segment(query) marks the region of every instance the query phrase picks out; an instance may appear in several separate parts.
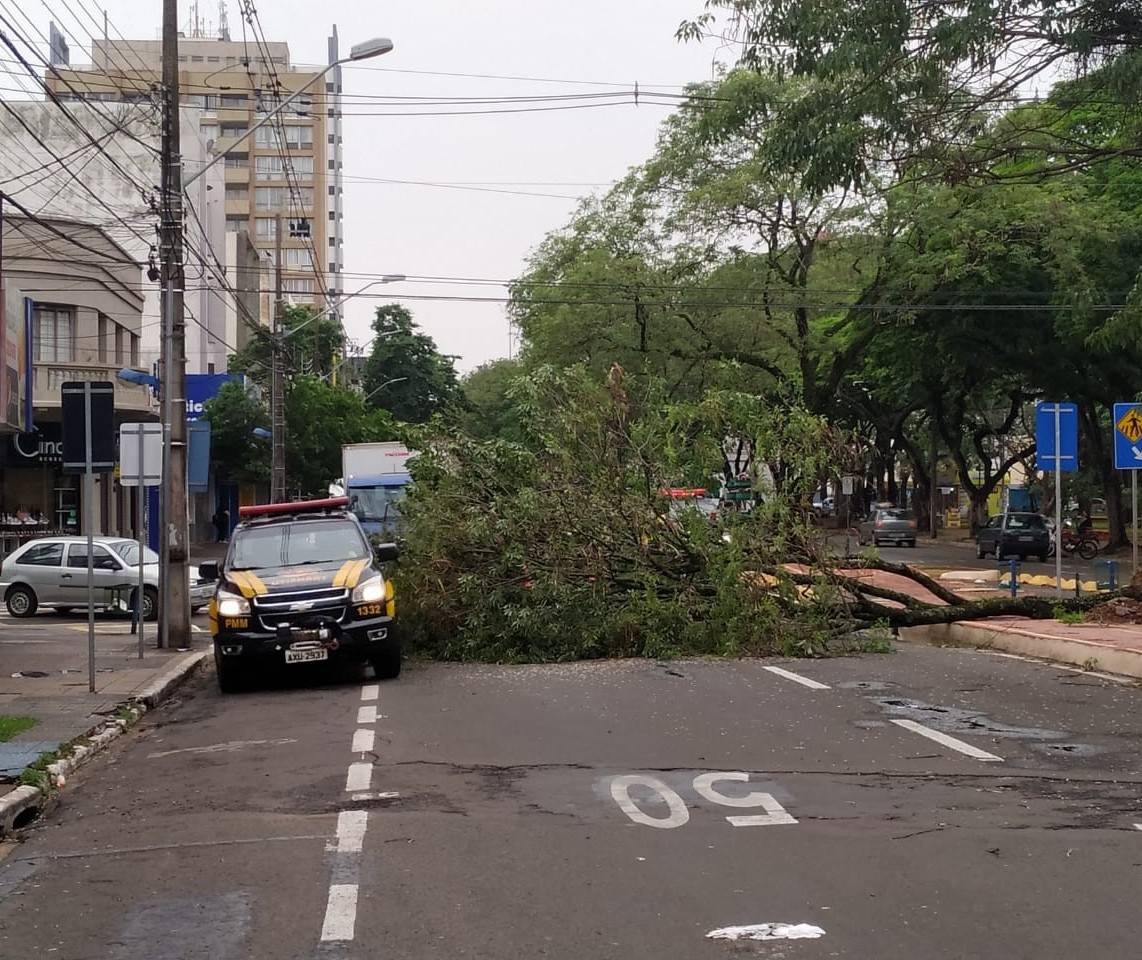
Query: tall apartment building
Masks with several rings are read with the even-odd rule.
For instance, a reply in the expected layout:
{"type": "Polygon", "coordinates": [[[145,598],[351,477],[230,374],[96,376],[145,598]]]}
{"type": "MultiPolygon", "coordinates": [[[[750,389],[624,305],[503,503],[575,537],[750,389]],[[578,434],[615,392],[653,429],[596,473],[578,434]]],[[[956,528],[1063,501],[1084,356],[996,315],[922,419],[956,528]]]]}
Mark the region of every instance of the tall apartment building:
{"type": "MultiPolygon", "coordinates": [[[[292,65],[287,43],[259,44],[202,37],[181,37],[179,47],[181,102],[201,111],[201,131],[217,155],[224,152],[226,232],[247,232],[260,253],[272,260],[276,253],[276,222],[281,216],[283,285],[287,301],[302,304],[332,304],[342,295],[341,152],[339,105],[340,69],[331,72],[329,82],[318,82],[318,70],[292,65]],[[304,88],[304,93],[246,140],[238,140],[292,94],[304,88]]],[[[133,101],[156,99],[161,78],[161,41],[94,40],[90,67],[57,65],[47,78],[50,85],[63,98],[133,101]]],[[[330,56],[336,58],[336,30],[329,41],[330,56]]]]}

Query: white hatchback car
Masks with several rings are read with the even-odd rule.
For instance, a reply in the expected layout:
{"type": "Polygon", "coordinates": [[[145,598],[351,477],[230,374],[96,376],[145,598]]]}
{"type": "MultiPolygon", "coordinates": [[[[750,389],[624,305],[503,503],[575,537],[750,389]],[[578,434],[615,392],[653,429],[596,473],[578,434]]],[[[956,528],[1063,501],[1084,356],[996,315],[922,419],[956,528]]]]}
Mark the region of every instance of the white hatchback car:
{"type": "MultiPolygon", "coordinates": [[[[32,540],[5,558],[0,566],[0,590],[9,613],[14,617],[31,617],[41,605],[64,613],[77,608],[87,609],[87,537],[64,536],[32,540]]],[[[133,611],[139,580],[139,546],[135,540],[101,536],[93,537],[95,608],[110,608],[122,602],[133,611]]],[[[159,555],[144,546],[142,616],[149,620],[157,618],[159,591],[159,555]]],[[[215,585],[192,576],[190,584],[191,608],[197,611],[208,604],[215,585]]]]}

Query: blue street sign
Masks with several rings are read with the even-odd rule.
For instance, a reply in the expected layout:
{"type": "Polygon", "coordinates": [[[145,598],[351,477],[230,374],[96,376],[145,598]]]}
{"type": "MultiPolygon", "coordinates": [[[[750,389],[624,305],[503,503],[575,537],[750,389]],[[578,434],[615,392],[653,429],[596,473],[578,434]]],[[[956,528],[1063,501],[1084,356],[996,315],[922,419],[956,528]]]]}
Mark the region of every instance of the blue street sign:
{"type": "Polygon", "coordinates": [[[1042,402],[1036,405],[1036,463],[1038,470],[1072,472],[1078,470],[1078,407],[1073,403],[1042,402]],[[1059,438],[1058,451],[1056,451],[1056,430],[1059,438]]]}
{"type": "Polygon", "coordinates": [[[1142,403],[1115,403],[1113,408],[1115,469],[1132,470],[1142,469],[1142,403]]]}

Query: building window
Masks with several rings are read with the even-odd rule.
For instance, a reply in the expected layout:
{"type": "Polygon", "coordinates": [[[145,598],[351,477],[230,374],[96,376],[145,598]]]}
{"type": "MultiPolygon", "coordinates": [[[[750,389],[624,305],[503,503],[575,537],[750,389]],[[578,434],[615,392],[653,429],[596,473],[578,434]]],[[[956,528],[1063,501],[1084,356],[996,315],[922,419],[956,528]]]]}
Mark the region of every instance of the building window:
{"type": "Polygon", "coordinates": [[[225,199],[228,203],[229,201],[248,203],[249,193],[247,186],[227,186],[225,189],[225,199]]]}
{"type": "Polygon", "coordinates": [[[115,359],[117,363],[125,365],[129,362],[129,348],[127,336],[127,331],[122,326],[116,325],[115,330],[115,359]]]}
{"type": "Polygon", "coordinates": [[[200,55],[192,55],[190,59],[192,63],[200,63],[204,62],[204,57],[200,55]]]}
{"type": "Polygon", "coordinates": [[[215,123],[201,123],[199,128],[201,134],[204,139],[209,140],[217,139],[219,135],[219,126],[215,123]]]}
{"type": "Polygon", "coordinates": [[[292,159],[292,164],[294,171],[299,178],[305,180],[312,179],[313,173],[313,157],[309,156],[299,156],[292,159]]]}
{"type": "Polygon", "coordinates": [[[221,58],[218,56],[207,56],[207,62],[212,63],[217,63],[221,62],[221,58]]]}
{"type": "Polygon", "coordinates": [[[283,151],[283,143],[289,150],[300,149],[313,149],[313,127],[308,125],[286,125],[280,128],[272,125],[260,127],[255,131],[255,140],[258,146],[279,151],[283,151]]]}
{"type": "Polygon", "coordinates": [[[248,168],[249,164],[249,158],[248,154],[229,154],[224,157],[224,164],[226,168],[237,169],[248,168]]]}
{"type": "Polygon", "coordinates": [[[276,236],[276,218],[256,218],[256,237],[259,239],[274,239],[276,236]]]}
{"type": "Polygon", "coordinates": [[[239,124],[235,123],[220,124],[220,133],[222,137],[239,137],[247,133],[248,125],[244,123],[239,124]]]}
{"type": "Polygon", "coordinates": [[[225,228],[227,233],[238,233],[248,231],[249,223],[248,217],[240,216],[228,216],[226,219],[226,224],[225,228]]]}
{"type": "Polygon", "coordinates": [[[259,180],[277,180],[284,179],[285,175],[282,158],[278,156],[256,156],[255,161],[255,177],[259,180]]]}
{"type": "Polygon", "coordinates": [[[308,249],[294,248],[286,248],[282,250],[282,265],[285,267],[300,267],[311,269],[313,265],[312,254],[308,249]]]}
{"type": "Polygon", "coordinates": [[[244,94],[222,94],[219,98],[219,103],[222,108],[238,108],[245,109],[248,105],[248,97],[244,94]]]}
{"type": "Polygon", "coordinates": [[[314,290],[314,281],[310,279],[294,278],[283,278],[283,290],[288,293],[295,294],[312,294],[314,290]]]}
{"type": "Polygon", "coordinates": [[[335,191],[336,189],[334,185],[330,185],[328,188],[328,196],[335,196],[335,191]]]}
{"type": "Polygon", "coordinates": [[[98,339],[98,359],[100,363],[107,363],[109,327],[110,322],[107,316],[100,314],[97,321],[98,339]]]}
{"type": "Polygon", "coordinates": [[[292,190],[282,187],[257,187],[255,191],[255,208],[260,211],[270,211],[283,210],[294,211],[299,208],[303,210],[313,208],[313,189],[308,187],[303,187],[292,190]]]}
{"type": "Polygon", "coordinates": [[[295,239],[303,239],[311,237],[310,223],[308,219],[297,219],[289,221],[289,237],[295,239]]]}
{"type": "Polygon", "coordinates": [[[63,307],[36,306],[34,310],[34,356],[36,362],[61,363],[73,362],[73,314],[71,309],[63,307]]]}

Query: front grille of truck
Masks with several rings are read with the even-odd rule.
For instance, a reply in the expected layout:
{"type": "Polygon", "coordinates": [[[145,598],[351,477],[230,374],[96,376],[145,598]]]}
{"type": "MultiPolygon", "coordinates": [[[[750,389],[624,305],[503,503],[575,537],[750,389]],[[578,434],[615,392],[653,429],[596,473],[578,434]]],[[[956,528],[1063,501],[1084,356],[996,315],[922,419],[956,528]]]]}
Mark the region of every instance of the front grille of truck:
{"type": "Polygon", "coordinates": [[[252,598],[253,611],[260,621],[263,629],[273,631],[281,624],[298,624],[301,620],[322,619],[339,623],[344,620],[349,596],[349,589],[324,587],[316,589],[274,593],[252,598]]]}

